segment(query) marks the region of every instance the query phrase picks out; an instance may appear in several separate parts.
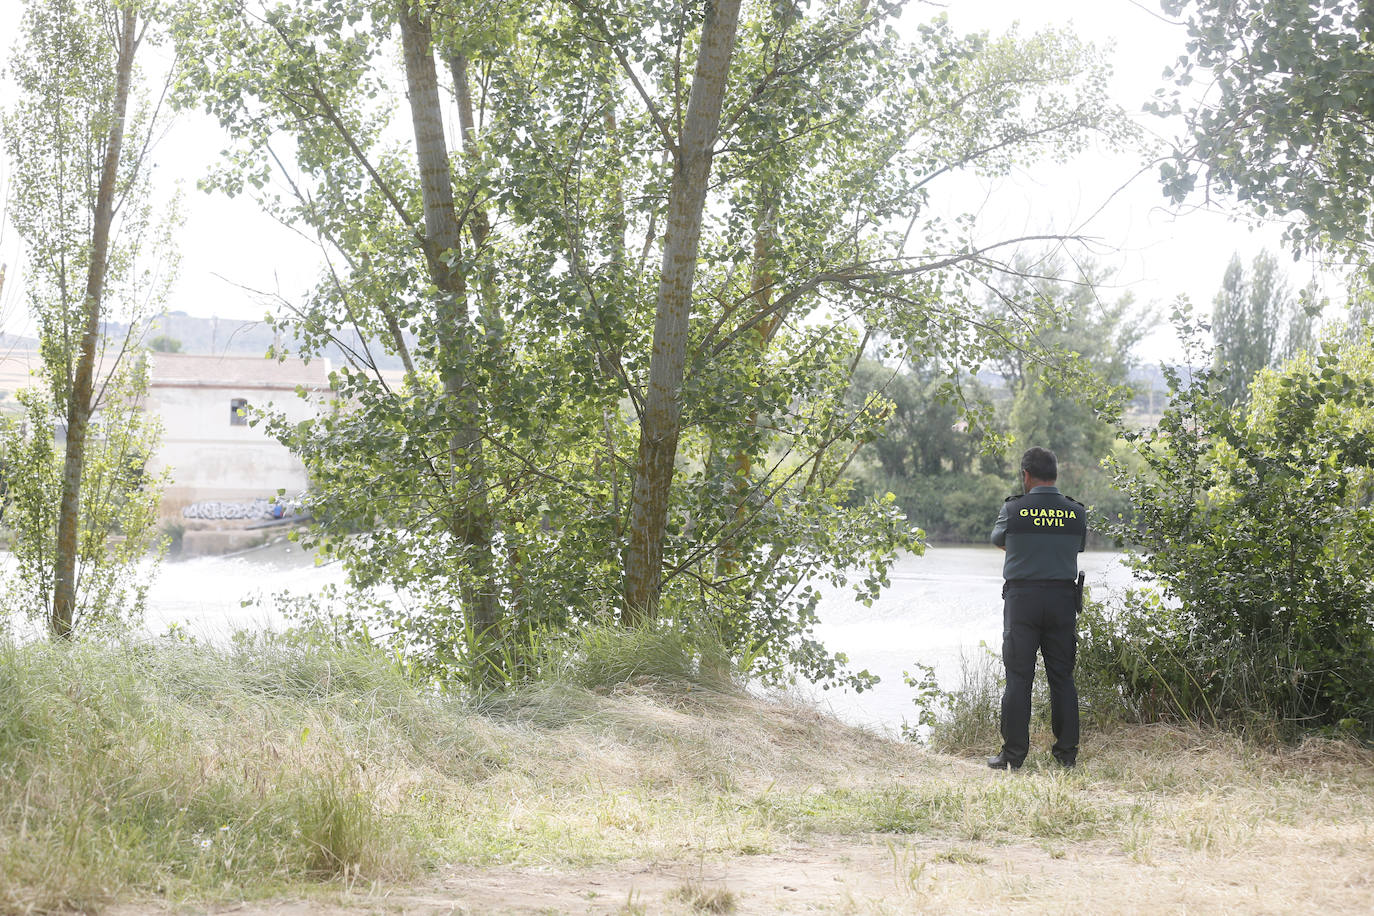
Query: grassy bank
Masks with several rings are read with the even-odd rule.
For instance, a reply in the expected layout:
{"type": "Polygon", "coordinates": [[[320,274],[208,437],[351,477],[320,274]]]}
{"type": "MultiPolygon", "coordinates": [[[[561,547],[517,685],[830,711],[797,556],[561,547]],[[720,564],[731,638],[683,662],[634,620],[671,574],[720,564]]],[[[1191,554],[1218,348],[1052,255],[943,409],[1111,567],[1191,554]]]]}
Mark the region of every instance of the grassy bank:
{"type": "MultiPolygon", "coordinates": [[[[1052,861],[1092,851],[1128,867],[1153,868],[1165,862],[1320,855],[1320,862],[1368,869],[1374,817],[1374,759],[1366,752],[1328,741],[1275,749],[1215,733],[1157,727],[1090,733],[1078,772],[1063,774],[1036,758],[1016,777],[850,728],[804,707],[707,689],[685,680],[631,683],[608,690],[550,683],[478,705],[452,702],[415,689],[384,657],[302,643],[250,641],[230,650],[183,644],[0,647],[0,909],[15,912],[68,908],[94,911],[110,901],[222,901],[423,882],[438,867],[589,869],[619,862],[702,862],[774,854],[806,843],[887,844],[903,894],[923,887],[932,906],[966,879],[960,901],[1001,892],[973,880],[1001,851],[1031,844],[1052,861]],[[941,868],[958,872],[929,885],[941,868]]],[[[1341,886],[1303,881],[1301,894],[1340,907],[1341,886]]],[[[699,907],[686,889],[663,906],[699,907]]]]}

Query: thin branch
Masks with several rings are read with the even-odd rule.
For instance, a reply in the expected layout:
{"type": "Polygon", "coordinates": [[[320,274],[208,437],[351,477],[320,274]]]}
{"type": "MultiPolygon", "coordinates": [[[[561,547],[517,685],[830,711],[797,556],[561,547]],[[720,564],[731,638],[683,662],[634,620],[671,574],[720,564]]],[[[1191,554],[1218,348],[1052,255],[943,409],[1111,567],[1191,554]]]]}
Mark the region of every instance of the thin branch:
{"type": "Polygon", "coordinates": [[[593,23],[601,34],[605,43],[609,47],[644,103],[648,113],[664,140],[665,148],[676,153],[677,147],[677,140],[660,113],[653,99],[645,88],[624,51],[615,41],[604,21],[599,15],[579,0],[570,0],[572,6],[576,8],[593,23]]]}
{"type": "MultiPolygon", "coordinates": [[[[314,201],[293,179],[269,142],[267,150],[296,197],[306,209],[312,226],[316,232],[316,242],[324,255],[333,281],[352,323],[366,346],[366,335],[363,327],[357,319],[348,300],[348,295],[335,269],[326,246],[326,240],[344,259],[356,274],[359,268],[357,263],[336,238],[324,228],[316,212],[314,201]]],[[[414,375],[415,371],[413,362],[398,321],[393,312],[381,299],[376,304],[384,319],[393,338],[393,342],[409,375],[414,375]]],[[[386,385],[369,351],[367,356],[370,365],[381,384],[386,385]]]]}
{"type": "Polygon", "coordinates": [[[826,284],[873,280],[887,280],[918,275],[948,268],[972,261],[982,260],[986,253],[1011,245],[1035,241],[1066,241],[1079,238],[1074,236],[1048,235],[1030,235],[1000,241],[989,245],[910,266],[881,269],[876,265],[898,264],[915,260],[915,256],[901,256],[856,263],[838,269],[820,272],[778,298],[766,308],[758,311],[723,338],[712,345],[711,334],[704,339],[698,349],[702,359],[717,356],[733,345],[738,339],[768,318],[791,307],[795,302],[826,284]]]}
{"type": "MultiPolygon", "coordinates": [[[[325,119],[333,125],[356,160],[367,172],[404,224],[423,240],[423,234],[413,216],[408,212],[365,154],[338,112],[320,87],[318,67],[312,67],[316,80],[309,85],[309,91],[321,107],[325,119]]],[[[309,59],[310,55],[303,54],[295,41],[277,21],[273,20],[268,23],[286,46],[302,61],[309,59]]],[[[278,90],[279,96],[291,102],[309,115],[308,110],[284,91],[278,90]]]]}

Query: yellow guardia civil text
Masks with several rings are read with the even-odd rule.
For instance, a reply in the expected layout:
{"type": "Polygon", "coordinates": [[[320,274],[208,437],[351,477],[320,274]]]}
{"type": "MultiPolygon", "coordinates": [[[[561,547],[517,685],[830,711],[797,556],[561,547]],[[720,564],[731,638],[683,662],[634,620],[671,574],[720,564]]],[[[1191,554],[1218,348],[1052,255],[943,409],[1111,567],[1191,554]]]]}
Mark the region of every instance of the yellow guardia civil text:
{"type": "Polygon", "coordinates": [[[1032,518],[1035,526],[1047,527],[1052,526],[1063,527],[1066,519],[1077,518],[1076,511],[1072,510],[1044,508],[1024,508],[1019,510],[1020,517],[1032,518]]]}

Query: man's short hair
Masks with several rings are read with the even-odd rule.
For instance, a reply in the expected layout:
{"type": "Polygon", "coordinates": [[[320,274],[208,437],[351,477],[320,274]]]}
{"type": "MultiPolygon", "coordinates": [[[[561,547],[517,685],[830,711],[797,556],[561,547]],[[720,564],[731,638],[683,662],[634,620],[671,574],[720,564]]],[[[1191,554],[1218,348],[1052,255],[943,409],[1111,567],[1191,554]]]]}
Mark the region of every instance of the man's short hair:
{"type": "Polygon", "coordinates": [[[1022,470],[1029,473],[1033,479],[1045,481],[1057,481],[1057,459],[1053,451],[1040,447],[1031,447],[1024,452],[1021,458],[1020,466],[1022,470]]]}

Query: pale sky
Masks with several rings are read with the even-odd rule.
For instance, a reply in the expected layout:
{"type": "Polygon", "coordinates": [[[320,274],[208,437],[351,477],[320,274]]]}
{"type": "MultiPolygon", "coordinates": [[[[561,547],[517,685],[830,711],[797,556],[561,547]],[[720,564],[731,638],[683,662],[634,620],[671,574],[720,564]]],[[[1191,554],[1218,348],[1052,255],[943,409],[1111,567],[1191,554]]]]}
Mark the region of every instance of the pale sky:
{"type": "MultiPolygon", "coordinates": [[[[1281,223],[1256,224],[1247,212],[1232,208],[1223,200],[1208,208],[1199,200],[1177,209],[1161,193],[1156,165],[1147,165],[1148,154],[1138,151],[1121,153],[1090,148],[1066,166],[1035,164],[1000,182],[980,183],[988,203],[979,211],[980,221],[1004,226],[1003,235],[1037,232],[1080,233],[1098,240],[1099,262],[1117,269],[1113,287],[1102,291],[1103,298],[1114,298],[1116,289],[1133,293],[1138,303],[1158,303],[1158,313],[1166,317],[1174,298],[1185,293],[1199,310],[1207,314],[1231,254],[1238,253],[1247,263],[1264,248],[1281,252],[1281,223]]],[[[1141,110],[1156,90],[1167,85],[1162,72],[1182,54],[1187,29],[1163,16],[1157,0],[1060,0],[1056,2],[1012,2],[1008,0],[954,0],[944,5],[953,26],[1001,32],[1017,21],[1023,34],[1047,27],[1069,27],[1082,38],[1108,50],[1113,73],[1110,86],[1115,99],[1162,149],[1183,130],[1181,120],[1165,120],[1141,110]]],[[[1316,277],[1324,292],[1337,298],[1341,292],[1334,281],[1314,272],[1314,266],[1281,253],[1280,259],[1295,290],[1316,277]]],[[[1146,360],[1173,358],[1177,352],[1172,330],[1162,326],[1140,349],[1146,360]]],[[[972,193],[967,206],[977,206],[972,193]]]]}
{"type": "MultiPolygon", "coordinates": [[[[1278,250],[1278,226],[1254,228],[1222,208],[1173,210],[1159,191],[1156,168],[1146,167],[1141,152],[1115,153],[1092,147],[1067,165],[1037,164],[994,182],[965,177],[947,186],[941,204],[951,210],[977,212],[981,231],[989,238],[1042,233],[1082,234],[1093,238],[1097,260],[1118,270],[1113,288],[1102,291],[1105,299],[1130,290],[1139,302],[1166,305],[1181,293],[1207,309],[1233,251],[1248,260],[1264,247],[1278,250]]],[[[194,187],[227,143],[216,125],[206,117],[183,114],[156,151],[157,182],[163,193],[176,181],[183,187],[186,222],[179,235],[182,265],[168,307],[196,315],[260,319],[266,307],[243,287],[273,291],[297,299],[313,281],[320,261],[316,247],[262,215],[250,200],[203,194],[194,187]]],[[[914,3],[905,18],[916,22],[944,10],[955,27],[1001,33],[1016,23],[1024,34],[1049,26],[1072,27],[1081,38],[1111,49],[1114,97],[1150,134],[1167,139],[1180,128],[1139,110],[1163,82],[1162,70],[1176,59],[1185,37],[1183,27],[1166,22],[1153,0],[1063,0],[1037,3],[1006,0],[950,0],[946,3],[914,3]]],[[[22,248],[13,231],[0,228],[0,262],[11,266],[0,309],[0,330],[14,334],[32,333],[23,311],[18,267],[22,262],[22,248]]],[[[7,57],[14,42],[21,0],[0,0],[0,55],[7,57]]],[[[1154,361],[1172,353],[1171,334],[1162,333],[1144,345],[1141,356],[1154,361]]],[[[1286,261],[1293,287],[1304,285],[1313,274],[1311,266],[1286,261]]],[[[0,82],[0,103],[9,105],[13,89],[0,82]]]]}

